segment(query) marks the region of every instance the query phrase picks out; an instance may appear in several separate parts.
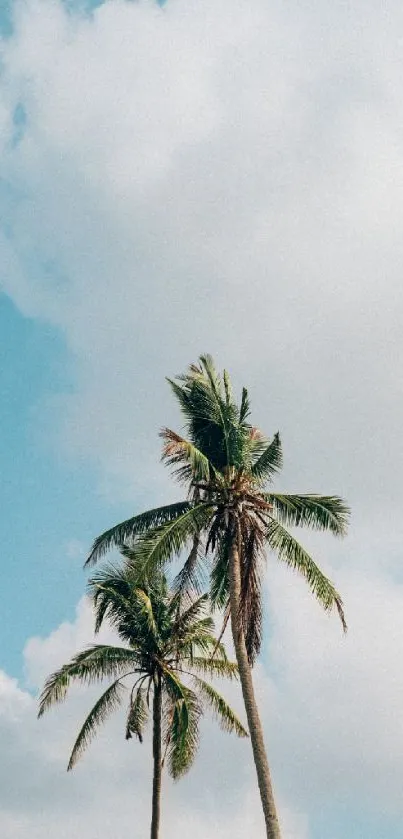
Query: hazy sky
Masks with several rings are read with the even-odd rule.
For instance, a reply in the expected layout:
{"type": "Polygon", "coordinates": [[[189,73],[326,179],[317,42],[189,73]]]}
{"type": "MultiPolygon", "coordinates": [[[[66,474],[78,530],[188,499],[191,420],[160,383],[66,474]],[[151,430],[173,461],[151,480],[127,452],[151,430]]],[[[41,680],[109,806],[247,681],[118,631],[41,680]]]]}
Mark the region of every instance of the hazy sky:
{"type": "MultiPolygon", "coordinates": [[[[169,0],[164,4],[115,0],[96,5],[58,0],[11,0],[0,7],[0,206],[1,462],[2,628],[0,687],[0,826],[3,839],[70,838],[76,831],[85,839],[146,835],[149,817],[150,741],[140,747],[114,736],[118,718],[70,777],[64,772],[69,746],[91,698],[79,693],[63,711],[37,723],[35,695],[49,671],[91,639],[91,615],[84,599],[83,559],[93,537],[110,524],[178,493],[159,464],[158,427],[181,423],[164,380],[207,351],[231,371],[236,386],[249,385],[255,421],[269,434],[281,430],[286,465],[277,485],[287,490],[338,493],[347,498],[353,510],[351,533],[343,543],[300,534],[344,595],[350,630],[343,638],[335,617],[323,616],[299,579],[268,561],[266,642],[256,676],[275,783],[287,839],[402,839],[403,701],[402,449],[403,169],[403,7],[399,4],[247,0],[169,0]]],[[[219,734],[207,722],[200,758],[193,772],[173,789],[164,807],[164,839],[191,832],[193,839],[260,837],[263,829],[248,746],[219,734]]]]}

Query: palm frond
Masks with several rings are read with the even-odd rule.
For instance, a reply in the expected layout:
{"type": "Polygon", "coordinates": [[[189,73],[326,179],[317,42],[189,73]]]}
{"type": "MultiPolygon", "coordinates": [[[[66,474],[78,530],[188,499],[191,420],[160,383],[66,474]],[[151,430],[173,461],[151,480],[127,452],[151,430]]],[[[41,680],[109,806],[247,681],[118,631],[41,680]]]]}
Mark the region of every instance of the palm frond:
{"type": "Polygon", "coordinates": [[[224,537],[219,540],[211,573],[210,586],[210,596],[212,608],[221,610],[226,607],[229,596],[229,540],[224,537]]]}
{"type": "Polygon", "coordinates": [[[186,547],[190,539],[193,539],[208,522],[211,517],[212,509],[211,504],[203,503],[190,506],[179,516],[175,520],[165,523],[139,538],[132,550],[137,562],[141,564],[145,572],[153,568],[159,568],[180,554],[186,547]]]}
{"type": "Polygon", "coordinates": [[[265,493],[264,496],[267,502],[272,505],[275,516],[279,522],[287,527],[294,526],[304,526],[317,530],[328,530],[336,536],[344,536],[349,522],[350,510],[343,500],[336,496],[323,496],[312,494],[291,494],[265,493]]]}
{"type": "Polygon", "coordinates": [[[239,414],[239,422],[243,424],[246,420],[250,413],[250,403],[247,389],[245,387],[242,389],[241,404],[239,414]]]}
{"type": "Polygon", "coordinates": [[[195,693],[181,682],[179,678],[166,668],[164,673],[166,689],[171,697],[172,707],[171,723],[169,729],[167,748],[169,772],[174,779],[178,779],[188,771],[194,760],[197,751],[199,740],[199,719],[202,713],[202,709],[195,693]]]}
{"type": "Polygon", "coordinates": [[[187,440],[168,428],[161,429],[160,435],[164,441],[162,456],[162,460],[169,466],[175,466],[174,475],[180,480],[208,481],[211,475],[215,472],[214,468],[205,455],[191,442],[187,440]]]}
{"type": "Polygon", "coordinates": [[[327,612],[335,607],[339,615],[344,631],[346,631],[347,626],[344,614],[342,599],[332,583],[322,572],[307,552],[279,522],[272,520],[267,527],[266,539],[270,547],[279,559],[298,572],[305,578],[312,592],[327,612]]]}
{"type": "Polygon", "coordinates": [[[126,619],[128,615],[131,615],[133,621],[135,616],[132,603],[130,597],[131,594],[130,589],[123,573],[114,575],[103,569],[97,575],[92,577],[88,582],[88,592],[92,598],[95,616],[95,633],[99,632],[103,623],[106,619],[118,629],[121,621],[126,619]]]}
{"type": "Polygon", "coordinates": [[[247,737],[248,733],[242,724],[238,717],[225,700],[220,693],[213,688],[209,683],[198,677],[194,676],[193,680],[198,689],[209,706],[213,711],[222,729],[228,732],[234,732],[240,737],[247,737]]]}
{"type": "Polygon", "coordinates": [[[241,584],[240,615],[249,662],[253,664],[260,651],[263,627],[261,594],[262,578],[263,533],[260,528],[251,526],[246,518],[241,529],[242,542],[241,559],[241,584]]]}
{"type": "Polygon", "coordinates": [[[218,650],[218,654],[220,658],[225,659],[226,657],[224,646],[218,642],[214,634],[214,621],[210,618],[206,618],[198,622],[181,641],[180,646],[180,660],[187,660],[191,662],[194,658],[200,656],[214,655],[215,650],[218,650]]]}
{"type": "Polygon", "coordinates": [[[97,729],[118,706],[121,702],[123,693],[125,690],[119,679],[111,684],[95,704],[85,721],[80,731],[73,748],[68,765],[68,772],[72,769],[89,745],[96,734],[97,729]]]}
{"type": "Polygon", "coordinates": [[[272,440],[254,462],[251,469],[252,475],[259,481],[271,480],[274,475],[281,469],[283,461],[281,443],[279,433],[277,432],[272,440]]]}
{"type": "Polygon", "coordinates": [[[191,507],[190,502],[186,501],[180,502],[156,508],[135,516],[111,528],[96,538],[85,564],[87,566],[94,564],[113,547],[119,547],[135,537],[179,517],[191,507]]]}
{"type": "Polygon", "coordinates": [[[120,679],[128,671],[133,672],[138,666],[138,660],[134,652],[123,647],[115,647],[107,645],[92,645],[73,657],[70,663],[63,666],[46,680],[44,687],[39,700],[39,711],[38,716],[40,717],[55,704],[61,703],[66,697],[67,693],[73,682],[79,682],[88,685],[120,674],[120,679]]]}
{"type": "MultiPolygon", "coordinates": [[[[208,601],[208,594],[203,594],[195,600],[184,610],[177,615],[174,621],[172,635],[177,638],[191,630],[196,631],[200,618],[206,616],[206,609],[208,601]]],[[[172,610],[174,613],[175,605],[175,599],[172,600],[172,610]]]]}

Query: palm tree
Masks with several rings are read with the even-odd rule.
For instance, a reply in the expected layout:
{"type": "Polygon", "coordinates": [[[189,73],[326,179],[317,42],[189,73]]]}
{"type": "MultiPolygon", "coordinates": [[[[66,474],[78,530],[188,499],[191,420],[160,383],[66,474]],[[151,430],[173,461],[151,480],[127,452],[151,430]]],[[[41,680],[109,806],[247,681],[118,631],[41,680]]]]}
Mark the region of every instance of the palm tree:
{"type": "Polygon", "coordinates": [[[326,611],[336,609],[345,631],[346,625],[341,598],[334,586],[287,528],[304,526],[342,536],[346,533],[349,511],[340,497],[311,494],[280,494],[267,487],[282,465],[281,441],[278,432],[271,440],[249,422],[250,407],[247,389],[243,389],[240,405],[234,399],[228,374],[218,375],[210,356],[203,356],[182,376],[169,382],[186,421],[186,438],[169,429],[163,429],[163,460],[174,469],[175,477],[187,487],[187,499],[140,514],[112,528],[96,539],[87,562],[94,563],[114,545],[130,544],[133,555],[143,568],[160,567],[189,546],[190,552],[175,585],[183,592],[201,585],[200,564],[205,556],[211,556],[210,594],[213,606],[224,609],[224,626],[230,619],[268,839],[280,839],[280,830],[261,724],[253,686],[251,668],[260,650],[262,631],[261,587],[265,556],[268,551],[305,578],[311,590],[326,611]]]}
{"type": "Polygon", "coordinates": [[[212,710],[225,730],[234,731],[241,737],[248,736],[239,719],[221,695],[204,676],[237,678],[237,665],[228,661],[224,647],[213,635],[214,624],[207,612],[207,595],[190,599],[169,591],[165,576],[159,570],[140,577],[134,560],[121,570],[110,567],[100,571],[89,583],[95,614],[95,632],[99,631],[106,618],[125,646],[90,645],[47,679],[40,698],[39,717],[56,703],[63,701],[72,682],[91,684],[107,678],[114,679],[92,708],[77,737],[68,764],[68,770],[72,769],[96,733],[98,727],[128,694],[128,710],[126,722],[126,740],[136,736],[141,743],[152,700],[153,737],[153,777],[151,839],[157,839],[159,832],[162,770],[166,759],[170,775],[176,779],[188,771],[196,754],[199,737],[199,719],[206,705],[212,710]],[[132,687],[127,695],[127,683],[130,678],[132,687]]]}

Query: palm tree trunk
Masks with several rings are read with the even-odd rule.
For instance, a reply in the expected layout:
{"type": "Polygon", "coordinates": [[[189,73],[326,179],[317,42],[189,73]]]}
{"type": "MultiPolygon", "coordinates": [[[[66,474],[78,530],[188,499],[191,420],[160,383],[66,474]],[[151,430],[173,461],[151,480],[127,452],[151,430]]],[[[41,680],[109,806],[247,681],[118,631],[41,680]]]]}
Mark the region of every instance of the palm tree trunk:
{"type": "Polygon", "coordinates": [[[266,831],[267,839],[281,839],[280,828],[276,810],[270,772],[265,749],[262,726],[255,697],[252,679],[251,669],[248,659],[243,630],[240,621],[240,608],[241,582],[240,559],[236,537],[234,537],[231,547],[230,558],[230,601],[232,633],[246,713],[256,769],[261,800],[266,824],[266,831]]]}
{"type": "Polygon", "coordinates": [[[160,677],[158,675],[154,685],[153,708],[153,781],[152,804],[151,839],[158,839],[159,834],[160,816],[161,785],[162,771],[162,748],[161,744],[162,696],[160,677]]]}

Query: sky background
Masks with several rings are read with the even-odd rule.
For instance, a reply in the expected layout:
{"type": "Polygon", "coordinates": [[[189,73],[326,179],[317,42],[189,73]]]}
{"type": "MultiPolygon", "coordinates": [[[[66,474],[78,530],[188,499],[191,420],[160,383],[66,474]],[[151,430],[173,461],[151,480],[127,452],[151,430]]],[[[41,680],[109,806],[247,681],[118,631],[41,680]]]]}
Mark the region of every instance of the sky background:
{"type": "MultiPolygon", "coordinates": [[[[236,386],[249,385],[255,422],[269,434],[281,430],[286,465],[277,485],[285,490],[341,493],[352,506],[352,525],[346,541],[300,534],[344,596],[350,632],[343,638],[335,617],[324,616],[299,579],[268,559],[266,639],[256,678],[285,839],[401,839],[403,747],[402,379],[403,157],[403,9],[399,3],[289,2],[258,0],[169,0],[164,4],[115,0],[99,4],[37,0],[0,1],[0,282],[1,542],[2,548],[0,698],[0,828],[3,839],[81,836],[85,839],[105,839],[112,834],[143,837],[149,821],[150,744],[124,743],[121,718],[113,721],[70,777],[65,772],[69,748],[92,697],[78,692],[62,710],[37,723],[35,696],[49,672],[92,639],[91,614],[85,598],[84,558],[94,536],[114,522],[178,494],[159,464],[158,427],[181,424],[163,377],[179,373],[202,352],[211,352],[231,373],[236,386]]],[[[166,787],[164,839],[191,832],[194,839],[263,836],[263,827],[248,746],[220,733],[206,720],[200,756],[193,771],[179,784],[166,787]]],[[[238,704],[238,691],[226,689],[238,704]]]]}

